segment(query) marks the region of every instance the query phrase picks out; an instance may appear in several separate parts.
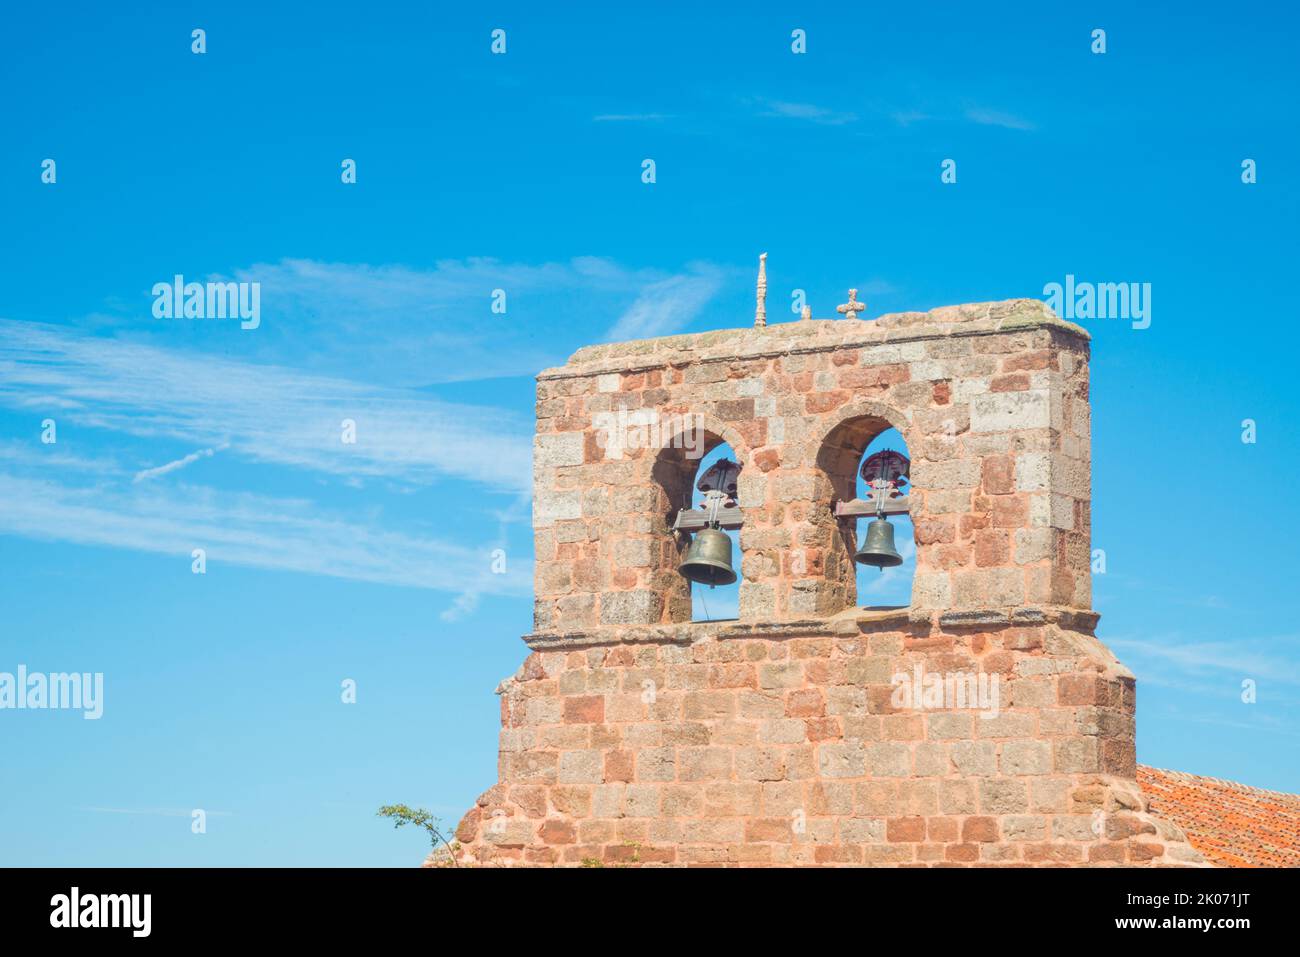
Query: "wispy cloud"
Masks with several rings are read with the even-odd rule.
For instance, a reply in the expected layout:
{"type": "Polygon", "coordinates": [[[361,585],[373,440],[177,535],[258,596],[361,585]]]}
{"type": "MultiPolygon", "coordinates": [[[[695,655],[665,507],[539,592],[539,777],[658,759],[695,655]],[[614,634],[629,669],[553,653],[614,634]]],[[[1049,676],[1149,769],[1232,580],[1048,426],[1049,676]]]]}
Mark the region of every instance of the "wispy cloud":
{"type": "Polygon", "coordinates": [[[0,441],[0,463],[19,471],[38,469],[46,473],[68,472],[73,473],[92,473],[103,476],[120,475],[129,471],[126,467],[114,458],[86,456],[68,452],[56,446],[35,445],[19,440],[0,441]]]}
{"type": "Polygon", "coordinates": [[[679,331],[695,318],[717,293],[724,279],[720,270],[700,264],[694,272],[665,279],[646,286],[613,326],[606,334],[606,338],[613,341],[661,336],[679,331]]]}
{"type": "Polygon", "coordinates": [[[1291,737],[1300,737],[1300,731],[1281,726],[1276,722],[1258,720],[1251,722],[1236,721],[1214,717],[1183,715],[1182,720],[1213,726],[1225,727],[1257,733],[1267,733],[1280,734],[1291,737]]]}
{"type": "Polygon", "coordinates": [[[629,267],[602,257],[578,257],[567,261],[536,264],[502,262],[491,258],[440,261],[431,267],[331,263],[293,259],[236,270],[237,280],[261,282],[263,322],[248,346],[268,359],[335,375],[409,386],[509,376],[531,376],[541,369],[562,362],[572,350],[593,340],[624,308],[629,297],[643,298],[667,282],[698,283],[700,273],[710,267],[694,264],[682,272],[629,267]],[[505,313],[492,312],[495,290],[504,295],[505,313]],[[555,326],[556,315],[566,315],[566,322],[555,326]]]}
{"type": "Polygon", "coordinates": [[[380,477],[423,484],[439,476],[470,479],[501,490],[527,491],[531,480],[531,424],[518,415],[493,408],[444,402],[414,391],[369,386],[339,378],[108,339],[83,337],[64,327],[0,320],[0,405],[43,412],[86,426],[152,439],[168,438],[206,447],[226,447],[243,458],[345,476],[380,477]],[[356,423],[356,443],[343,443],[342,422],[349,419],[356,423]]]}
{"type": "Polygon", "coordinates": [[[473,614],[485,595],[527,595],[532,588],[529,562],[512,560],[508,574],[492,574],[490,548],[444,540],[421,520],[384,523],[382,498],[360,512],[327,507],[330,483],[402,493],[449,481],[471,482],[485,512],[498,518],[497,548],[506,545],[508,526],[526,521],[531,489],[531,420],[511,410],[436,398],[414,384],[527,373],[562,360],[569,349],[605,336],[627,338],[674,333],[697,319],[731,274],[709,263],[690,263],[681,272],[629,268],[606,258],[580,257],[563,263],[523,264],[481,259],[441,262],[427,269],[285,260],[236,271],[237,279],[263,283],[263,325],[213,349],[213,337],[230,331],[209,323],[96,321],[74,327],[0,319],[0,404],[38,421],[52,416],[77,453],[27,440],[0,443],[0,532],[45,540],[186,556],[204,547],[210,565],[234,564],[452,592],[442,617],[449,622],[473,614]],[[230,464],[209,481],[259,481],[258,467],[277,466],[276,482],[297,471],[310,497],[290,498],[167,481],[220,451],[230,464]],[[575,341],[566,345],[523,320],[574,312],[577,303],[587,325],[565,324],[575,341]],[[504,316],[490,311],[494,289],[503,290],[510,304],[504,316]],[[109,456],[87,454],[109,435],[109,456]],[[481,496],[484,491],[504,497],[505,507],[481,496]]]}
{"type": "Polygon", "coordinates": [[[217,490],[195,486],[133,485],[123,489],[103,485],[69,486],[51,480],[0,475],[0,531],[36,539],[121,548],[188,558],[194,548],[205,549],[209,571],[220,563],[321,575],[397,586],[524,596],[531,592],[531,568],[523,562],[505,574],[492,574],[489,551],[415,534],[411,529],[389,530],[330,513],[314,501],[217,490]]]}
{"type": "Polygon", "coordinates": [[[1016,130],[1028,131],[1036,129],[1035,124],[1025,118],[1006,112],[979,107],[971,107],[966,110],[964,115],[967,120],[980,125],[996,126],[1016,130]]]}
{"type": "Polygon", "coordinates": [[[467,591],[457,596],[452,605],[441,612],[439,616],[441,620],[449,622],[457,621],[474,612],[478,607],[481,593],[474,591],[467,591]]]}
{"type": "Polygon", "coordinates": [[[95,431],[112,434],[115,458],[103,460],[30,441],[0,443],[0,532],[35,539],[188,556],[194,548],[205,548],[208,561],[469,594],[529,594],[530,577],[526,561],[506,575],[491,574],[489,551],[443,540],[407,522],[398,529],[382,526],[377,509],[339,514],[311,499],[279,497],[158,481],[224,449],[242,466],[277,465],[313,475],[305,488],[317,489],[330,478],[351,484],[378,479],[402,492],[446,479],[465,480],[514,502],[498,517],[502,527],[519,519],[531,486],[531,428],[522,416],[493,408],[445,402],[411,390],[373,387],[343,379],[176,350],[81,335],[67,328],[0,320],[0,405],[57,419],[62,442],[71,430],[81,450],[95,446],[95,431]],[[202,448],[157,466],[127,469],[117,459],[133,447],[123,436],[151,446],[181,442],[202,448]],[[343,420],[355,422],[356,444],[344,442],[343,420]]]}
{"type": "Polygon", "coordinates": [[[133,482],[139,482],[159,477],[181,469],[203,458],[212,457],[217,451],[229,448],[228,444],[224,444],[215,448],[202,449],[160,466],[139,471],[134,475],[133,482]]]}
{"type": "Polygon", "coordinates": [[[1269,680],[1291,685],[1300,685],[1300,673],[1294,656],[1288,649],[1293,643],[1293,638],[1282,642],[1255,637],[1234,642],[1224,641],[1190,641],[1180,636],[1173,636],[1168,639],[1145,639],[1111,638],[1106,642],[1126,657],[1131,656],[1137,660],[1136,671],[1145,666],[1156,672],[1164,672],[1164,681],[1169,681],[1169,670],[1189,676],[1222,674],[1235,683],[1246,677],[1269,680]]]}
{"type": "Polygon", "coordinates": [[[802,120],[825,125],[842,125],[854,122],[858,119],[857,114],[833,109],[809,103],[762,99],[755,102],[760,106],[760,115],[802,120]]]}

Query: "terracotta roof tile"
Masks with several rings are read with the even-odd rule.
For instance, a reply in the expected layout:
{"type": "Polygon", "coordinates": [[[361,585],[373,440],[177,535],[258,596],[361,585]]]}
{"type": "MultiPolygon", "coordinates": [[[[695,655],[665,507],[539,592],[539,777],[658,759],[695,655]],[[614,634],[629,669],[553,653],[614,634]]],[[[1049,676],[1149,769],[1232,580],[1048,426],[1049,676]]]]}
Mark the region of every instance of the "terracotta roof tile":
{"type": "Polygon", "coordinates": [[[1174,771],[1138,766],[1137,780],[1150,805],[1151,812],[1172,822],[1183,830],[1194,847],[1212,864],[1222,867],[1300,867],[1300,795],[1269,791],[1232,782],[1174,771]]]}

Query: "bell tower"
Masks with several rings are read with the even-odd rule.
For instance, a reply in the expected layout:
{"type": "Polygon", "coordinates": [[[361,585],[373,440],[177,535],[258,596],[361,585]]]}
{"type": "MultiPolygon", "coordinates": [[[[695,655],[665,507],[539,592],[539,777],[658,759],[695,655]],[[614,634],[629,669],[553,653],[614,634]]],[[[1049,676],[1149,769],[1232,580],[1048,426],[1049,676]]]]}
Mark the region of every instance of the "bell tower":
{"type": "Polygon", "coordinates": [[[720,865],[1197,864],[1201,859],[1174,827],[1149,815],[1135,781],[1133,676],[1093,634],[1099,615],[1091,608],[1089,336],[1033,299],[971,304],[868,318],[852,290],[839,319],[766,324],[763,262],[754,327],[586,347],[538,377],[534,455],[535,615],[522,668],[502,683],[499,779],[460,822],[458,853],[463,863],[720,865]],[[889,518],[907,513],[915,530],[916,570],[908,606],[866,609],[856,594],[857,563],[888,564],[897,548],[889,518]],[[738,620],[693,623],[686,570],[740,578],[738,620]],[[690,500],[698,460],[726,441],[739,469],[717,477],[702,506],[690,500]],[[891,426],[903,435],[911,456],[861,470],[868,443],[891,426]],[[739,555],[708,532],[739,530],[739,555]],[[872,491],[857,497],[859,473],[872,491]]]}

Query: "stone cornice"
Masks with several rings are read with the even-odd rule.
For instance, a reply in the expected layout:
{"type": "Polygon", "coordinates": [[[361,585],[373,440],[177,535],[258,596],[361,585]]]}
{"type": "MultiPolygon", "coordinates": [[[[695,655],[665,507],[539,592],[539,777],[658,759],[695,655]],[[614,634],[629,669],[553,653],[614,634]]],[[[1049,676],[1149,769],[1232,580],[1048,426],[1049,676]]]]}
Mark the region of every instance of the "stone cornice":
{"type": "Polygon", "coordinates": [[[802,320],[756,328],[730,329],[584,347],[578,350],[565,365],[544,370],[536,378],[541,381],[588,377],[612,371],[635,372],[689,363],[732,362],[937,339],[987,336],[1046,329],[1086,343],[1091,337],[1082,327],[1057,317],[1043,302],[1032,298],[944,307],[930,311],[887,314],[873,320],[802,320]]]}
{"type": "Polygon", "coordinates": [[[524,643],[533,651],[560,651],[621,644],[665,644],[690,645],[703,641],[750,639],[780,639],[804,637],[839,637],[890,631],[932,630],[935,637],[961,631],[993,631],[1008,628],[1054,624],[1071,630],[1092,634],[1101,615],[1093,610],[1059,607],[1033,607],[946,612],[940,615],[937,621],[915,619],[908,607],[871,609],[852,609],[826,619],[751,621],[729,620],[646,626],[624,625],[595,628],[579,631],[534,632],[523,636],[524,643]]]}

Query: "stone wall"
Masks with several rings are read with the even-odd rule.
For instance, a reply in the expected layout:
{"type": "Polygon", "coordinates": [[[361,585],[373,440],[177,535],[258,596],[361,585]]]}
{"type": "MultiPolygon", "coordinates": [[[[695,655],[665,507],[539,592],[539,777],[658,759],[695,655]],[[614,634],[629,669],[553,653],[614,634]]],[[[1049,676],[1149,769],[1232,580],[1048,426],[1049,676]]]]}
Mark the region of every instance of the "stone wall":
{"type": "Polygon", "coordinates": [[[1088,335],[1031,299],[854,320],[814,321],[590,347],[539,377],[535,455],[536,610],[530,657],[503,686],[499,781],[459,824],[459,853],[465,861],[507,864],[1131,864],[1200,862],[1176,829],[1147,815],[1134,779],[1133,678],[1091,633],[1088,335]],[[835,521],[832,503],[853,497],[856,468],[870,440],[892,425],[902,433],[912,458],[911,509],[918,560],[911,605],[896,611],[863,611],[855,595],[856,523],[835,521]],[[699,455],[725,440],[743,465],[738,499],[743,515],[739,622],[690,623],[690,589],[675,570],[685,545],[669,531],[675,511],[687,503],[699,455]],[[978,708],[970,701],[900,699],[901,690],[927,674],[991,693],[978,708]]]}

